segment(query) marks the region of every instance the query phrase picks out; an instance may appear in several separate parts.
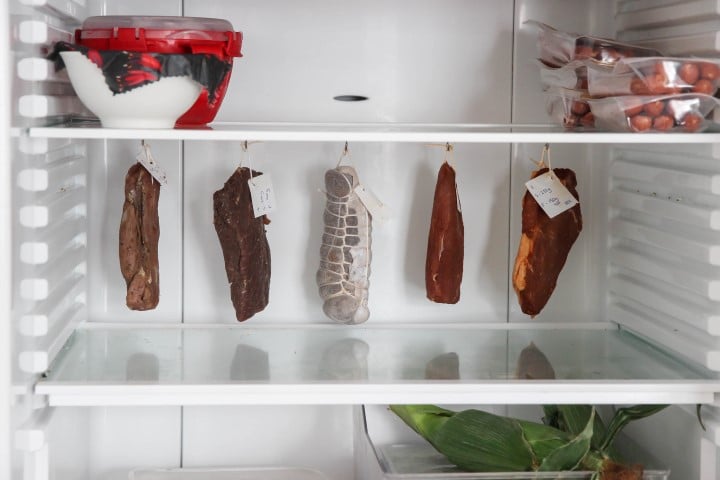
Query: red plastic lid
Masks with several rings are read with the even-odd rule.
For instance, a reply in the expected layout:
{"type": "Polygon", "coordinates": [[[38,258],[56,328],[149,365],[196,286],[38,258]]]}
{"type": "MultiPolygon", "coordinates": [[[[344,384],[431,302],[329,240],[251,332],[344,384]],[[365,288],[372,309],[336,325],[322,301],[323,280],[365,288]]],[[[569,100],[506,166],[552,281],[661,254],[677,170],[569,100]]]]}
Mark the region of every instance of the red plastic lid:
{"type": "Polygon", "coordinates": [[[229,57],[241,57],[242,33],[233,31],[233,26],[229,21],[221,19],[193,17],[155,16],[96,16],[85,19],[81,29],[75,30],[75,39],[78,44],[98,49],[123,50],[163,53],[206,53],[229,57]]]}

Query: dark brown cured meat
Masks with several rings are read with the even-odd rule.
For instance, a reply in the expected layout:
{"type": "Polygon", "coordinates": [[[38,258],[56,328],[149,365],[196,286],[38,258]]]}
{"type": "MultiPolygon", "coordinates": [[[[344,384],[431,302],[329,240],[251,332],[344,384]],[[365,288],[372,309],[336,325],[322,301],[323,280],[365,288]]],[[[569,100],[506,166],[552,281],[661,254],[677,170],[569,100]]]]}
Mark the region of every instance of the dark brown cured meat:
{"type": "Polygon", "coordinates": [[[127,285],[126,305],[131,309],[143,311],[153,309],[159,304],[159,264],[158,257],[159,225],[158,208],[160,185],[140,163],[136,163],[128,170],[125,180],[125,197],[119,233],[119,254],[121,271],[127,285]]]}
{"type": "Polygon", "coordinates": [[[434,197],[426,260],[426,286],[427,298],[434,302],[452,304],[459,302],[463,270],[464,246],[464,227],[461,210],[458,201],[455,170],[445,161],[439,170],[434,197]]]}
{"type": "MultiPolygon", "coordinates": [[[[523,312],[534,317],[541,312],[554,291],[558,277],[565,263],[572,246],[582,230],[582,217],[579,203],[551,219],[545,213],[530,193],[526,191],[522,204],[522,234],[513,272],[513,285],[523,312]]],[[[579,196],[576,190],[577,183],[575,173],[569,169],[557,168],[552,171],[574,197],[579,200],[579,196]]],[[[532,178],[547,172],[547,167],[534,172],[532,178]]]]}
{"type": "MultiPolygon", "coordinates": [[[[214,225],[222,248],[227,277],[230,284],[231,298],[238,321],[244,321],[262,310],[268,305],[271,268],[269,246],[266,236],[265,225],[270,223],[265,215],[255,218],[253,210],[249,185],[250,170],[244,167],[236,170],[221,190],[214,192],[214,225]]],[[[262,172],[253,171],[253,178],[262,172]]]]}

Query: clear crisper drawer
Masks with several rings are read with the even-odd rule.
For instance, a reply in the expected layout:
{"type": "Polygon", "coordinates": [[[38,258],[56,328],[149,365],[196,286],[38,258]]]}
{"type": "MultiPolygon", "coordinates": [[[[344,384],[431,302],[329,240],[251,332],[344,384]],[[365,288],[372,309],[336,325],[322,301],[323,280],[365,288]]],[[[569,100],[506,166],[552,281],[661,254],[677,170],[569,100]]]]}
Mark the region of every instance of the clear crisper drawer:
{"type": "MultiPolygon", "coordinates": [[[[466,472],[457,468],[431,446],[417,436],[417,440],[398,439],[384,430],[377,436],[370,433],[378,426],[400,420],[393,418],[372,419],[383,421],[371,422],[372,428],[368,429],[368,417],[377,414],[377,408],[369,411],[364,407],[357,407],[355,414],[356,430],[357,480],[537,480],[564,479],[591,479],[593,472],[581,471],[549,472],[466,472]]],[[[670,474],[669,470],[656,470],[646,469],[642,480],[668,480],[670,474]]],[[[394,417],[391,413],[387,412],[387,417],[394,417]]]]}

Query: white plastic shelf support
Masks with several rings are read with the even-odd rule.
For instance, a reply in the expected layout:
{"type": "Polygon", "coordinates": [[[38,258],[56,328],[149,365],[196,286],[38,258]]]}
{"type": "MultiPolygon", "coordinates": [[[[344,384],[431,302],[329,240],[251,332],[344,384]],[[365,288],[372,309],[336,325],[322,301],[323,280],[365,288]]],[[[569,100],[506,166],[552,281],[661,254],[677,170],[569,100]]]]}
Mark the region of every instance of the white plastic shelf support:
{"type": "Polygon", "coordinates": [[[82,3],[71,0],[19,0],[22,4],[40,9],[41,11],[45,11],[52,15],[58,16],[77,21],[81,20],[86,14],[86,9],[83,1],[82,3]]]}
{"type": "Polygon", "coordinates": [[[43,21],[37,20],[26,20],[19,23],[18,30],[18,37],[21,42],[29,44],[49,44],[61,41],[71,41],[73,36],[69,33],[60,29],[43,21]]]}
{"type": "Polygon", "coordinates": [[[18,429],[15,431],[14,440],[15,448],[23,452],[23,480],[47,480],[50,478],[49,459],[49,450],[47,434],[49,423],[55,410],[48,408],[43,408],[38,414],[34,416],[18,429]]]}
{"type": "Polygon", "coordinates": [[[17,69],[17,73],[20,79],[27,81],[54,81],[66,83],[70,81],[64,70],[60,72],[56,72],[52,62],[43,58],[31,57],[18,60],[17,69]]]}

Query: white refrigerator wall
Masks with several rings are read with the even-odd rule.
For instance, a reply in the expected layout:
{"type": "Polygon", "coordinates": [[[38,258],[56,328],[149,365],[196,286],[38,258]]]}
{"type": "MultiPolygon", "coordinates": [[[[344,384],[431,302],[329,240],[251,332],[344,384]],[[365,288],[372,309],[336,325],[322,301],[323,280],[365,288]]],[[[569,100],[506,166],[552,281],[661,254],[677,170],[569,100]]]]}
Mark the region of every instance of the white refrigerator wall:
{"type": "MultiPolygon", "coordinates": [[[[226,18],[245,34],[244,58],[238,59],[218,121],[325,121],[499,123],[547,122],[533,61],[535,54],[532,34],[521,22],[532,17],[569,30],[612,35],[614,1],[401,0],[396,2],[339,0],[156,1],[88,2],[87,14],[189,15],[226,18]],[[367,95],[368,102],[341,103],[331,97],[342,94],[367,95]]],[[[457,145],[454,155],[466,229],[465,273],[461,303],[454,306],[433,305],[424,299],[424,260],[435,176],[444,156],[443,149],[416,144],[367,144],[351,144],[352,160],[363,180],[392,211],[392,221],[374,227],[370,301],[371,323],[522,321],[509,280],[519,235],[521,193],[543,145],[457,145]]],[[[320,469],[333,478],[352,479],[352,408],[348,406],[316,407],[251,407],[55,408],[50,419],[47,445],[53,479],[123,479],[132,467],[300,465],[320,469]]],[[[157,323],[235,323],[220,250],[212,224],[212,196],[243,159],[239,142],[152,142],[153,153],[168,173],[169,185],[161,190],[161,301],[157,311],[132,313],[124,306],[125,288],[117,263],[117,236],[123,197],[124,172],[134,162],[138,141],[79,141],[87,158],[87,319],[91,322],[157,323]]],[[[256,143],[250,146],[252,167],[272,175],[279,205],[267,230],[273,256],[270,306],[249,323],[326,323],[314,284],[322,225],[322,172],[338,163],[341,143],[256,143]]],[[[562,274],[554,297],[537,321],[592,321],[605,319],[608,165],[610,148],[566,145],[552,147],[553,167],[572,167],[577,173],[586,226],[562,274]]],[[[674,411],[661,418],[658,429],[678,429],[697,446],[698,431],[686,413],[674,411]]],[[[675,478],[713,478],[694,454],[672,460],[675,478]]],[[[633,429],[639,442],[655,443],[659,436],[654,429],[633,429]]]]}

